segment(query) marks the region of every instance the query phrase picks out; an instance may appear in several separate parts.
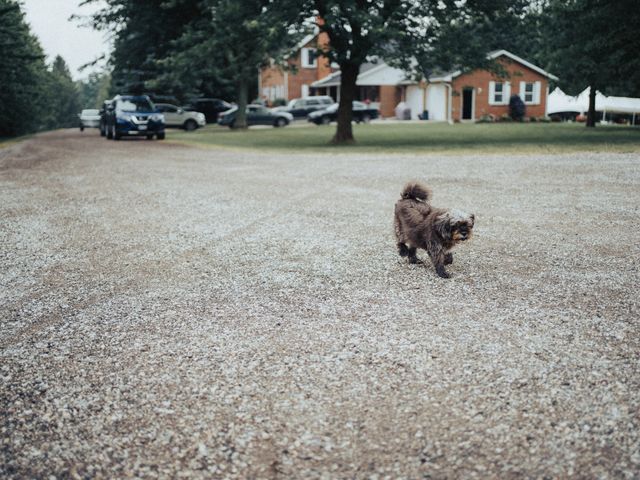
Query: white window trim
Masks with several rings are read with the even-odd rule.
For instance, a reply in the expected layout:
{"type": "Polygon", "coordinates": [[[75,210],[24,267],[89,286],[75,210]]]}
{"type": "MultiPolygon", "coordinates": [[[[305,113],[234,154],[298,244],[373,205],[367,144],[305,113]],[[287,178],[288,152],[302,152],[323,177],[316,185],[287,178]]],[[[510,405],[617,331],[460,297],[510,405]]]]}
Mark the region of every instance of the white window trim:
{"type": "Polygon", "coordinates": [[[509,99],[511,95],[511,89],[510,82],[501,82],[489,81],[489,96],[488,101],[489,105],[509,105],[509,99]],[[502,97],[502,101],[495,101],[495,87],[496,83],[501,83],[503,86],[502,97]]]}
{"type": "Polygon", "coordinates": [[[309,58],[309,51],[313,51],[316,49],[310,48],[302,48],[301,51],[301,66],[304,68],[316,68],[317,66],[317,57],[315,57],[313,63],[311,64],[308,62],[309,58]]]}
{"type": "Polygon", "coordinates": [[[539,105],[541,102],[541,81],[530,82],[520,81],[520,97],[526,105],[539,105]],[[527,83],[533,84],[532,101],[525,101],[525,89],[527,83]]]}

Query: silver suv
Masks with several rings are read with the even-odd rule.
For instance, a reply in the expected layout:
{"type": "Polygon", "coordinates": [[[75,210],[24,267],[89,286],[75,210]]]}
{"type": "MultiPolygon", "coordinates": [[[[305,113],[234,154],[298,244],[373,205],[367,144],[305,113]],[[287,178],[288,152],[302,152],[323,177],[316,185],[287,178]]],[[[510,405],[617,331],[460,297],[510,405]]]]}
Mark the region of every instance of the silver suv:
{"type": "Polygon", "coordinates": [[[166,127],[173,127],[182,128],[187,131],[192,131],[200,127],[205,126],[206,122],[205,116],[202,112],[189,111],[171,104],[161,103],[156,103],[155,105],[158,112],[160,112],[164,115],[166,127]]]}

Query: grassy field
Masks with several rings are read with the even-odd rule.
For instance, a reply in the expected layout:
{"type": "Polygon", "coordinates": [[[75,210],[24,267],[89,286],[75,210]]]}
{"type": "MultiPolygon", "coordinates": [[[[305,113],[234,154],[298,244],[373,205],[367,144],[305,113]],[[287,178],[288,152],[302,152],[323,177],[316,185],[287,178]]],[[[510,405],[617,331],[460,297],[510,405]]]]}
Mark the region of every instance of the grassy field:
{"type": "Polygon", "coordinates": [[[231,131],[227,128],[211,125],[195,132],[171,131],[168,138],[179,142],[220,147],[318,152],[374,152],[425,153],[429,152],[448,153],[476,152],[493,153],[536,153],[541,152],[554,153],[586,151],[640,152],[640,127],[600,126],[588,130],[583,124],[562,124],[550,123],[528,124],[457,124],[451,125],[443,123],[376,123],[366,125],[354,125],[356,144],[345,146],[332,146],[330,140],[335,131],[335,124],[324,126],[297,124],[284,128],[252,128],[247,131],[231,131]]]}

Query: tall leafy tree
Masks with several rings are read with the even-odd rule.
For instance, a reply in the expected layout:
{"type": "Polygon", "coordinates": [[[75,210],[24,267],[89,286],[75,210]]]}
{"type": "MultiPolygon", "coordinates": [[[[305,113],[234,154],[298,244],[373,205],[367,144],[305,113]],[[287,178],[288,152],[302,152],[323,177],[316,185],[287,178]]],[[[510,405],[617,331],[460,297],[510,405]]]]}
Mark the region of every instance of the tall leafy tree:
{"type": "Polygon", "coordinates": [[[546,42],[545,54],[550,60],[553,69],[559,73],[561,86],[569,93],[578,94],[587,84],[590,88],[589,95],[589,106],[586,127],[595,127],[595,99],[597,90],[607,93],[632,96],[640,94],[640,36],[637,31],[640,24],[640,9],[636,0],[549,0],[544,11],[546,16],[544,25],[546,42]]]}
{"type": "MultiPolygon", "coordinates": [[[[104,0],[105,6],[89,19],[89,24],[97,29],[112,32],[114,45],[110,58],[112,68],[111,93],[150,93],[153,88],[157,87],[157,79],[165,73],[165,67],[157,61],[170,55],[173,46],[172,41],[180,37],[188,24],[207,14],[205,4],[199,0],[104,0]]],[[[173,84],[171,90],[165,90],[161,93],[183,98],[189,94],[178,84],[173,84]]],[[[81,5],[96,3],[100,0],[82,0],[81,5]]]]}
{"type": "Polygon", "coordinates": [[[185,23],[179,36],[171,41],[166,53],[162,56],[154,59],[159,72],[154,79],[149,82],[149,87],[155,91],[173,94],[183,99],[199,96],[234,99],[236,94],[232,81],[224,76],[220,67],[220,43],[223,39],[216,39],[217,33],[213,20],[213,9],[209,0],[198,0],[200,14],[185,23]]]}

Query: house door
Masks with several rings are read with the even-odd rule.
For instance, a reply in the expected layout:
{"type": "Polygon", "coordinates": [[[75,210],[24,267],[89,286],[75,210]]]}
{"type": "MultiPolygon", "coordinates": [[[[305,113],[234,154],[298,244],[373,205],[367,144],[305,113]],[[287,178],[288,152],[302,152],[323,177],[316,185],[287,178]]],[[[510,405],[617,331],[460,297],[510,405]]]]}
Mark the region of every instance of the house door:
{"type": "Polygon", "coordinates": [[[462,120],[473,120],[473,97],[474,89],[469,87],[463,89],[462,96],[462,120]]]}

